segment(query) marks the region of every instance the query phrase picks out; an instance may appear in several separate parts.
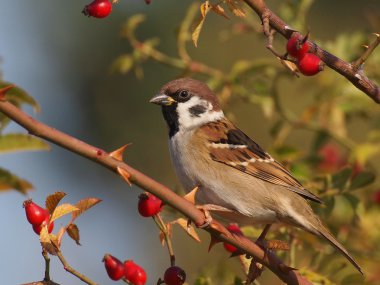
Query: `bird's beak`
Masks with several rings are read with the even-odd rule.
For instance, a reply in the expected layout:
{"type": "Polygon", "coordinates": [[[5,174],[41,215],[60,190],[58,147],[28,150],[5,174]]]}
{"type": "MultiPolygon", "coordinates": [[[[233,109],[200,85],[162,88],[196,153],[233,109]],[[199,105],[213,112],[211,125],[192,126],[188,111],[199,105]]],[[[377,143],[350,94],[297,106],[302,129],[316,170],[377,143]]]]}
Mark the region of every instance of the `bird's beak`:
{"type": "Polygon", "coordinates": [[[169,106],[176,102],[173,98],[168,96],[164,94],[159,94],[155,96],[148,102],[153,103],[159,105],[165,106],[169,106]]]}

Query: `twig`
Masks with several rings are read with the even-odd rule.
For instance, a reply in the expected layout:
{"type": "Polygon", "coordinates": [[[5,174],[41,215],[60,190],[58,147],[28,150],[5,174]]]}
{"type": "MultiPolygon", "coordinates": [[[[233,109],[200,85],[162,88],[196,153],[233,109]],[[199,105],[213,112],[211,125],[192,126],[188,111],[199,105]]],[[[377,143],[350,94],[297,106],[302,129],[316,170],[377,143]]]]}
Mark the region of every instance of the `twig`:
{"type": "Polygon", "coordinates": [[[74,269],[68,264],[61,251],[57,251],[57,256],[63,265],[65,270],[69,272],[78,278],[85,283],[91,285],[97,285],[97,284],[86,276],[82,274],[74,269]]]}
{"type": "MultiPolygon", "coordinates": [[[[205,224],[205,214],[191,203],[178,195],[173,191],[123,162],[114,158],[102,149],[95,147],[68,135],[58,130],[46,125],[31,117],[9,102],[0,100],[0,111],[34,135],[49,141],[83,157],[92,160],[118,174],[118,168],[128,173],[130,182],[158,197],[166,203],[174,208],[193,221],[195,225],[200,226],[205,224]]],[[[310,285],[312,284],[308,281],[297,272],[292,270],[284,270],[284,264],[275,254],[266,252],[247,238],[233,235],[222,225],[214,219],[212,223],[204,229],[215,237],[223,242],[228,242],[253,257],[273,272],[284,282],[288,284],[310,285]]],[[[59,254],[59,258],[64,261],[63,256],[59,254]]],[[[96,283],[87,283],[91,285],[96,283]]]]}
{"type": "Polygon", "coordinates": [[[380,43],[380,34],[376,33],[374,33],[376,39],[366,47],[366,51],[355,61],[352,64],[352,68],[357,71],[361,68],[363,64],[369,57],[380,43]]]}
{"type": "Polygon", "coordinates": [[[162,219],[161,215],[158,213],[157,215],[153,216],[153,219],[161,231],[164,236],[165,241],[166,243],[170,258],[170,262],[171,266],[174,266],[175,264],[175,257],[173,248],[170,236],[169,231],[166,225],[162,219]]]}
{"type": "MultiPolygon", "coordinates": [[[[309,51],[315,54],[328,66],[345,77],[354,85],[370,97],[377,103],[380,103],[380,88],[372,81],[361,72],[359,74],[352,64],[345,61],[328,52],[321,48],[316,44],[308,40],[308,42],[312,49],[309,51]]],[[[293,33],[298,33],[291,29],[285,22],[266,6],[265,1],[261,0],[244,0],[244,2],[258,14],[261,19],[264,19],[264,16],[268,18],[270,26],[286,38],[289,39],[293,33]]],[[[368,55],[369,57],[370,51],[368,55]]]]}
{"type": "Polygon", "coordinates": [[[44,279],[42,280],[46,281],[50,281],[51,280],[50,277],[50,258],[48,253],[43,247],[42,252],[42,254],[45,261],[45,272],[44,279]]]}

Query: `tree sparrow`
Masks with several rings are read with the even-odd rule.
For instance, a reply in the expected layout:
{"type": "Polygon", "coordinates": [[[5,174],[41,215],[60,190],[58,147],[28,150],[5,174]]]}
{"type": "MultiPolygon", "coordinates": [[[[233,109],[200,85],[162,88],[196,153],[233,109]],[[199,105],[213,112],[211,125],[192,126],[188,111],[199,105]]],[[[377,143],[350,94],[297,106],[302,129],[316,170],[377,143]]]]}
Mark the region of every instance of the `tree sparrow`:
{"type": "Polygon", "coordinates": [[[220,217],[242,224],[264,224],[283,223],[301,228],[311,233],[324,238],[336,248],[362,273],[361,268],[347,251],[331,234],[325,227],[309,205],[308,200],[321,203],[320,199],[303,187],[297,179],[279,163],[275,160],[255,142],[229,121],[224,115],[217,98],[207,85],[199,81],[188,78],[182,78],[170,82],[163,86],[158,94],[149,101],[162,106],[162,112],[169,129],[169,148],[173,164],[178,177],[185,190],[189,191],[198,186],[197,201],[201,203],[215,205],[230,211],[215,211],[220,217]]]}

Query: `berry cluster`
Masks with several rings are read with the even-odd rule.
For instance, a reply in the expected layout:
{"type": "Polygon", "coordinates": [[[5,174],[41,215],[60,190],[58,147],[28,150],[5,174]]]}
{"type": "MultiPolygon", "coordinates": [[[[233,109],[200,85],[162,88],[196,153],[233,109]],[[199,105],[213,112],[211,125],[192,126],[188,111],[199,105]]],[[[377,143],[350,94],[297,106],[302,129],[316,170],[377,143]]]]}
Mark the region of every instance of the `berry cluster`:
{"type": "Polygon", "coordinates": [[[143,285],[146,283],[147,277],[145,270],[140,266],[135,263],[131,260],[127,260],[123,263],[115,257],[109,254],[105,254],[103,260],[108,275],[111,279],[115,281],[119,280],[123,278],[131,284],[136,285],[143,285]]]}
{"type": "Polygon", "coordinates": [[[36,204],[30,199],[31,200],[28,200],[24,201],[23,206],[25,209],[27,219],[30,224],[32,224],[33,231],[38,235],[39,235],[43,226],[48,225],[48,232],[51,233],[54,227],[54,223],[53,221],[49,223],[50,219],[50,214],[48,210],[43,208],[36,204]]]}
{"type": "Polygon", "coordinates": [[[309,53],[310,47],[309,43],[307,41],[307,36],[303,37],[298,34],[294,34],[288,41],[286,47],[288,54],[297,60],[297,67],[301,73],[307,76],[312,76],[318,73],[323,70],[324,64],[319,57],[311,53],[309,53]]]}

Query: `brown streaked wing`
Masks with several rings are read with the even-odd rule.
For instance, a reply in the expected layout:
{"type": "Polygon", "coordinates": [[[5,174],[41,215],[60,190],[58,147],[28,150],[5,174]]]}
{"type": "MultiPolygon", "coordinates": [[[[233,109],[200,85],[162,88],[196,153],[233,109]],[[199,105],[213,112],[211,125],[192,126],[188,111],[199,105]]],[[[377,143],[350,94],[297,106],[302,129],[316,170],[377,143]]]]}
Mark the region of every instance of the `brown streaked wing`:
{"type": "Polygon", "coordinates": [[[321,200],[302,186],[298,180],[279,163],[276,161],[255,142],[240,130],[235,127],[229,122],[222,121],[210,123],[202,127],[204,134],[208,137],[210,155],[213,160],[227,165],[252,176],[276,185],[282,186],[310,200],[321,203],[321,200]],[[220,124],[224,124],[221,132],[220,124]]]}

